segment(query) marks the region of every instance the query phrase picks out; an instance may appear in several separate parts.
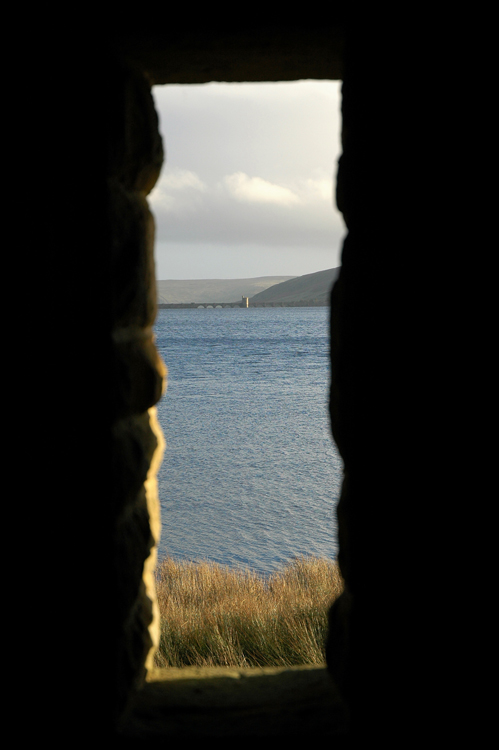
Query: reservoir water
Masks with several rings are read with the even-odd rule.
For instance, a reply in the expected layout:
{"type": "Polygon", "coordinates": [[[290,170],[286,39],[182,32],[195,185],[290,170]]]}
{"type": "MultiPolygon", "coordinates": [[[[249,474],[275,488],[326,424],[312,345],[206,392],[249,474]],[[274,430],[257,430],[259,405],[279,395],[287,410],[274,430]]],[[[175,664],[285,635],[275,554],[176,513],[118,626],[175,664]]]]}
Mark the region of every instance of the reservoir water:
{"type": "Polygon", "coordinates": [[[279,308],[159,310],[155,326],[157,348],[168,369],[167,391],[158,405],[158,417],[167,445],[158,478],[162,525],[158,554],[160,560],[168,554],[176,559],[209,560],[229,566],[249,567],[264,574],[274,571],[298,555],[315,555],[335,559],[338,549],[335,512],[342,478],[342,462],[331,436],[327,406],[329,381],[328,307],[279,308]]]}

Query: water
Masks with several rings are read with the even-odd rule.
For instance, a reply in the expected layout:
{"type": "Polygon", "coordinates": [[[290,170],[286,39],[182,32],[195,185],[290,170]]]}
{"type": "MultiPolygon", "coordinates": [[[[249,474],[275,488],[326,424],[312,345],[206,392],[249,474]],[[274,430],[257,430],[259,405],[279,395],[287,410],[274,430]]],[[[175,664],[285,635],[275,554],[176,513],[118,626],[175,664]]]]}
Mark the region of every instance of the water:
{"type": "Polygon", "coordinates": [[[205,559],[235,567],[248,567],[265,574],[280,568],[295,556],[312,554],[334,559],[338,549],[335,513],[342,475],[342,461],[331,438],[327,407],[329,379],[328,335],[328,308],[287,308],[159,310],[155,327],[157,348],[168,369],[168,388],[158,407],[158,417],[168,445],[158,477],[162,519],[162,534],[158,550],[159,560],[168,554],[177,559],[205,559]]]}

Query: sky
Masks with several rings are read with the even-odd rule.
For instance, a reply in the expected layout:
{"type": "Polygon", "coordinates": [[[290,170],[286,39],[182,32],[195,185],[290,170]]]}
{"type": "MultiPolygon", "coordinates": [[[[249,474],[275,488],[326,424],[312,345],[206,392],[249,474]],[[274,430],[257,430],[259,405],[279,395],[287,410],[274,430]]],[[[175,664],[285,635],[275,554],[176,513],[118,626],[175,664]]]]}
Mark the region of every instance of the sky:
{"type": "Polygon", "coordinates": [[[334,189],[340,146],[340,81],[299,81],[282,83],[177,85],[155,86],[153,90],[166,157],[159,180],[149,196],[149,203],[156,220],[156,276],[158,280],[183,279],[232,279],[265,276],[297,276],[339,266],[345,226],[334,202],[334,189]]]}

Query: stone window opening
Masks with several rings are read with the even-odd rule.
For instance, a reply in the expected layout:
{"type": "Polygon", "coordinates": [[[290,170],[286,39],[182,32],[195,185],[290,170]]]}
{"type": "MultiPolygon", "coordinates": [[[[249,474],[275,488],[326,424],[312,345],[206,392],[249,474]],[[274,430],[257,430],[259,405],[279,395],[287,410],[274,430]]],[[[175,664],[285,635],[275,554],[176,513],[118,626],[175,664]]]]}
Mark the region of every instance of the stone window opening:
{"type": "MultiPolygon", "coordinates": [[[[155,349],[152,331],[156,310],[154,243],[154,221],[146,199],[158,178],[163,158],[163,147],[157,129],[157,119],[149,88],[150,84],[134,66],[118,68],[119,85],[127,92],[119,98],[118,107],[125,107],[124,120],[127,124],[121,149],[114,148],[111,221],[114,227],[118,284],[116,290],[117,315],[113,337],[119,363],[127,384],[118,407],[124,415],[118,421],[115,433],[124,457],[120,467],[129,485],[130,471],[127,461],[133,450],[135,466],[143,476],[143,485],[135,499],[128,493],[131,505],[124,518],[119,544],[123,562],[118,568],[130,580],[130,562],[135,560],[137,575],[142,567],[139,595],[127,619],[133,625],[131,630],[124,629],[118,655],[120,661],[127,652],[132,681],[117,688],[122,704],[120,726],[125,734],[148,737],[157,731],[150,727],[167,706],[177,706],[178,701],[196,702],[195,694],[203,693],[202,721],[206,723],[206,706],[211,705],[214,716],[244,720],[245,706],[253,704],[261,715],[263,733],[276,726],[279,733],[300,715],[326,726],[326,733],[343,733],[345,720],[343,704],[325,668],[308,668],[248,670],[190,670],[156,670],[153,661],[159,633],[159,619],[154,590],[155,548],[160,526],[156,473],[164,452],[164,440],[156,418],[156,405],[164,390],[166,370],[155,349]],[[306,696],[314,694],[315,704],[311,715],[306,696]],[[268,693],[269,703],[262,706],[261,695],[268,693]],[[243,704],[232,703],[239,693],[243,704]],[[137,635],[141,630],[143,634],[141,648],[137,635]],[[145,558],[141,564],[140,544],[145,558]],[[127,525],[133,519],[133,528],[127,525]]],[[[168,730],[167,723],[158,733],[174,731],[180,716],[168,730]]],[[[198,715],[192,704],[191,720],[198,715]]]]}
{"type": "MultiPolygon", "coordinates": [[[[455,737],[474,746],[490,724],[490,681],[482,678],[494,649],[487,625],[491,546],[483,532],[492,517],[487,442],[493,392],[484,385],[490,325],[488,288],[490,237],[481,242],[488,212],[468,210],[482,199],[481,169],[491,163],[487,137],[470,142],[470,122],[481,128],[485,66],[474,45],[488,49],[483,18],[393,12],[342,5],[307,11],[269,27],[267,13],[223,28],[210,8],[210,23],[196,23],[197,13],[168,8],[134,14],[115,13],[100,55],[102,13],[83,16],[37,25],[34,55],[24,37],[11,55],[15,91],[27,84],[20,98],[8,94],[7,119],[19,136],[20,187],[37,166],[40,178],[30,197],[36,220],[25,210],[27,190],[14,193],[23,213],[10,253],[40,259],[37,295],[23,305],[31,318],[18,359],[5,347],[6,367],[23,386],[18,399],[36,403],[11,441],[21,469],[20,530],[24,542],[26,494],[39,543],[33,567],[39,583],[35,631],[27,597],[12,597],[15,645],[24,647],[23,684],[38,685],[26,731],[95,741],[109,730],[112,739],[165,739],[190,736],[289,737],[346,737],[348,746],[368,747],[375,739],[397,747],[405,736],[422,745],[431,737],[455,737]],[[346,468],[338,511],[340,562],[349,593],[331,616],[328,690],[312,669],[258,675],[156,677],[145,667],[154,641],[154,607],[143,572],[154,565],[154,466],[162,447],[153,412],[162,392],[164,373],[151,336],[155,313],[153,224],[146,201],[164,158],[149,90],[151,85],[226,80],[293,80],[324,77],[342,79],[342,154],[338,172],[337,203],[347,224],[339,277],[331,297],[331,425],[346,468]],[[339,691],[349,711],[347,732],[337,712],[339,691]],[[460,172],[465,161],[473,179],[460,172]]],[[[6,321],[21,339],[14,309],[6,321]]],[[[7,274],[6,290],[23,278],[7,274]]]]}

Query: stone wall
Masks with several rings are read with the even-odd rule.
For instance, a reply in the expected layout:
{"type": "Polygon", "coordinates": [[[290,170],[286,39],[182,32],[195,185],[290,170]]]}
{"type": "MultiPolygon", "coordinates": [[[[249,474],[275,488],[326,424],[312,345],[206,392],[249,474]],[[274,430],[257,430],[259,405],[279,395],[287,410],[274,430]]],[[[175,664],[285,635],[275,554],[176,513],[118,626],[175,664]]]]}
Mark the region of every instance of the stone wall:
{"type": "MultiPolygon", "coordinates": [[[[485,691],[476,666],[483,639],[483,604],[472,587],[487,569],[465,552],[483,534],[491,495],[477,490],[486,461],[469,461],[470,443],[482,440],[480,429],[466,432],[461,419],[475,410],[481,388],[462,377],[464,359],[480,369],[473,338],[484,322],[473,306],[469,283],[461,296],[453,295],[437,261],[456,239],[448,227],[456,217],[443,209],[442,194],[451,184],[441,157],[454,121],[441,124],[441,94],[447,85],[420,23],[394,25],[374,16],[370,24],[348,19],[344,60],[339,60],[344,36],[330,57],[343,71],[343,154],[339,168],[337,201],[348,228],[342,255],[342,270],[331,299],[331,431],[345,462],[345,477],[339,506],[340,564],[348,587],[331,614],[328,666],[351,710],[351,733],[404,746],[413,740],[460,735],[474,695],[485,691]],[[463,303],[467,310],[457,347],[449,346],[454,317],[463,303]],[[424,89],[426,112],[415,104],[415,92],[424,89]]],[[[163,156],[147,76],[156,65],[159,80],[167,76],[173,48],[158,35],[150,58],[148,36],[127,35],[128,50],[140,67],[121,63],[118,54],[97,56],[88,38],[74,48],[72,37],[56,43],[52,59],[35,70],[41,85],[37,112],[46,114],[37,198],[44,216],[42,236],[53,262],[46,282],[48,314],[44,306],[36,319],[41,344],[36,361],[36,423],[30,422],[30,467],[40,465],[28,506],[36,521],[44,520],[42,591],[37,619],[46,621],[22,645],[36,669],[36,695],[47,693],[38,728],[48,734],[66,722],[65,739],[101,737],[123,715],[144,680],[157,630],[151,571],[159,525],[154,475],[164,445],[153,412],[165,384],[165,371],[155,351],[151,328],[155,313],[153,253],[154,225],[145,200],[158,176],[163,156]],[[80,279],[83,304],[75,306],[67,277],[80,279]],[[35,655],[25,647],[36,641],[35,655]]],[[[198,30],[194,42],[199,60],[208,55],[222,79],[273,80],[287,66],[267,41],[254,55],[237,60],[237,33],[229,55],[217,55],[207,33],[198,30]]],[[[193,69],[192,38],[184,43],[178,34],[175,59],[189,81],[205,81],[206,69],[193,69]]],[[[324,60],[307,41],[305,75],[327,76],[324,60]]],[[[300,29],[296,27],[285,53],[294,56],[291,77],[298,73],[300,29]]],[[[249,50],[258,31],[255,26],[244,42],[249,50]]]]}
{"type": "MultiPolygon", "coordinates": [[[[352,709],[352,731],[355,736],[366,734],[391,738],[404,733],[411,722],[423,669],[431,670],[425,632],[414,596],[426,568],[420,549],[421,540],[427,536],[422,517],[412,513],[428,490],[417,468],[422,437],[414,412],[417,403],[422,417],[429,404],[422,403],[424,378],[415,391],[415,376],[424,355],[419,349],[419,334],[414,324],[418,303],[416,279],[410,276],[411,258],[417,256],[416,237],[420,232],[415,215],[420,184],[412,172],[406,149],[397,149],[414,132],[406,111],[410,97],[390,66],[406,64],[403,55],[388,59],[391,75],[380,80],[367,74],[366,62],[385,39],[385,50],[395,51],[381,31],[375,37],[361,28],[348,36],[342,92],[342,152],[337,179],[337,202],[349,231],[343,244],[341,272],[331,294],[331,352],[332,378],[330,408],[332,432],[344,461],[345,475],[337,509],[340,547],[339,560],[347,588],[331,611],[328,650],[329,668],[352,709]],[[373,680],[380,680],[381,692],[373,688],[373,680]],[[407,226],[415,227],[408,237],[407,226]]],[[[377,50],[378,62],[386,58],[377,50]]]]}
{"type": "Polygon", "coordinates": [[[117,63],[111,69],[108,178],[108,193],[112,289],[112,364],[115,383],[113,405],[113,503],[116,515],[114,566],[114,583],[117,593],[117,707],[119,712],[125,708],[130,694],[143,684],[146,670],[152,668],[154,651],[159,642],[159,615],[155,598],[154,577],[156,546],[160,532],[160,516],[156,482],[156,473],[162,458],[164,442],[155,414],[155,405],[161,396],[165,385],[166,370],[155,349],[152,328],[156,313],[156,283],[154,261],[154,221],[146,200],[159,175],[163,160],[163,149],[149,83],[142,71],[117,63]]]}
{"type": "MultiPolygon", "coordinates": [[[[331,296],[331,350],[332,380],[330,404],[332,432],[344,460],[345,476],[337,509],[340,547],[339,562],[347,587],[330,614],[328,666],[352,710],[352,737],[380,737],[396,746],[407,738],[424,741],[430,731],[442,737],[453,732],[462,698],[458,687],[466,670],[457,658],[456,643],[466,641],[469,620],[454,608],[457,587],[468,578],[458,571],[465,533],[459,513],[468,505],[466,468],[459,465],[458,398],[454,386],[463,368],[452,342],[454,326],[447,315],[457,316],[462,303],[454,295],[452,268],[443,261],[458,223],[447,207],[448,163],[444,156],[451,143],[434,137],[447,119],[432,56],[429,71],[418,56],[419,38],[430,39],[423,24],[400,36],[373,21],[376,32],[352,23],[347,37],[342,92],[342,152],[337,179],[337,202],[349,230],[343,245],[341,273],[331,296]],[[369,60],[385,75],[371,75],[369,60]],[[420,82],[424,79],[424,94],[418,97],[420,82]]],[[[466,516],[472,527],[472,513],[466,516]]]]}

